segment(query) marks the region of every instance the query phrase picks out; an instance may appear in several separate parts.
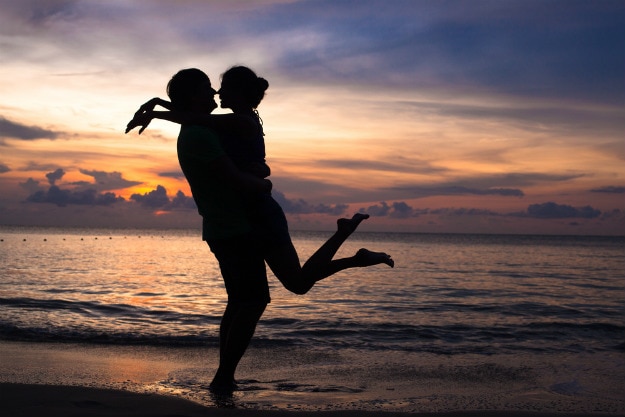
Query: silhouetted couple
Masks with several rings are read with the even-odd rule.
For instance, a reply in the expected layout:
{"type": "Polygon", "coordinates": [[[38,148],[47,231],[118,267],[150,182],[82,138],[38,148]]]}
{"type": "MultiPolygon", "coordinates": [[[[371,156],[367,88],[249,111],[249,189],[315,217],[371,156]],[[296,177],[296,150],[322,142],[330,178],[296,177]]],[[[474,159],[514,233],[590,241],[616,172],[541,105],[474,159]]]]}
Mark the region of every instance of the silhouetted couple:
{"type": "Polygon", "coordinates": [[[265,261],[284,287],[296,294],[306,294],[316,282],[344,269],[382,264],[395,265],[388,254],[361,249],[352,257],[333,259],[338,249],[368,215],[357,213],[350,219],[338,219],[337,230],[302,266],[289,234],[287,222],[283,210],[271,195],[270,169],[265,162],[264,134],[261,121],[256,110],[268,87],[268,82],[246,67],[237,66],[225,72],[218,92],[213,89],[208,76],[198,69],[184,69],[175,74],[167,85],[167,93],[171,101],[154,98],[143,105],[128,124],[126,132],[140,126],[140,134],[154,117],[182,124],[177,143],[178,159],[203,221],[202,237],[208,244],[219,263],[228,296],[228,303],[220,324],[220,357],[219,366],[210,388],[220,392],[232,392],[236,387],[234,376],[236,368],[248,346],[258,322],[270,300],[265,261]],[[210,115],[217,105],[213,97],[219,93],[222,108],[232,109],[231,114],[210,115]],[[154,111],[157,105],[164,107],[168,111],[154,111]]]}

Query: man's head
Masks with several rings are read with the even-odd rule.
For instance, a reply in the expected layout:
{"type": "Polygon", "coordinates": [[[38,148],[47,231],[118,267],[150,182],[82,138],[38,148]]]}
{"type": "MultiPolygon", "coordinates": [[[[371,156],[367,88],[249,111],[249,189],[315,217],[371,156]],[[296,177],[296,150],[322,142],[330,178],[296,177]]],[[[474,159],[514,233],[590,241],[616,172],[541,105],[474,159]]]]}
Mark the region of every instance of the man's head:
{"type": "Polygon", "coordinates": [[[209,77],[201,70],[194,68],[181,70],[173,76],[167,85],[167,93],[175,109],[183,111],[203,111],[212,112],[217,106],[214,97],[216,91],[212,88],[209,77]]]}

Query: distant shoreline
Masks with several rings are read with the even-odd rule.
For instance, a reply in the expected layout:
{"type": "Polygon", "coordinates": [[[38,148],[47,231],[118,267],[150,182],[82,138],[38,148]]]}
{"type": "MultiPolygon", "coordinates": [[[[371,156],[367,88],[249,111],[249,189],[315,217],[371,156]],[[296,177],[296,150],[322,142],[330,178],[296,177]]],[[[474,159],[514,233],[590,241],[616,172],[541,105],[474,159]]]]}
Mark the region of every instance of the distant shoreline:
{"type": "MultiPolygon", "coordinates": [[[[192,236],[201,236],[201,228],[180,227],[156,228],[150,227],[142,228],[74,226],[48,226],[26,225],[12,225],[0,224],[0,233],[17,233],[23,231],[34,233],[43,233],[47,231],[54,234],[85,231],[93,235],[103,236],[114,232],[115,235],[160,235],[165,232],[182,234],[192,236]]],[[[373,231],[357,231],[353,236],[364,235],[385,236],[420,236],[451,237],[470,236],[500,238],[512,237],[527,238],[570,238],[625,239],[625,235],[575,234],[537,234],[533,233],[523,234],[501,233],[482,233],[442,232],[438,233],[430,232],[373,231]]],[[[309,230],[299,229],[292,229],[291,233],[295,236],[305,234],[328,233],[334,231],[330,229],[309,230]]]]}

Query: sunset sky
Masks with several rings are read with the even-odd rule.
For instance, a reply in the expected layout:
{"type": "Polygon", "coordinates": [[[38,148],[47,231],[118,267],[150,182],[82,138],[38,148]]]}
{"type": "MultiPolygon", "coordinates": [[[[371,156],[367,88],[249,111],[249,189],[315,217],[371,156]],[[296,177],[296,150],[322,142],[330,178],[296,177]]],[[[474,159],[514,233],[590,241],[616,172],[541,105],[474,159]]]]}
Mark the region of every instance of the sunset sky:
{"type": "Polygon", "coordinates": [[[237,63],[249,66],[271,83],[260,108],[275,195],[286,211],[292,229],[331,229],[336,218],[364,210],[372,215],[362,230],[418,232],[523,233],[625,235],[625,1],[555,1],[283,0],[221,1],[0,0],[0,225],[115,227],[199,227],[199,219],[177,161],[175,148],[178,126],[160,121],[153,122],[145,133],[124,135],[124,127],[140,104],[154,96],[166,97],[165,84],[181,68],[196,67],[206,71],[217,88],[221,73],[237,63]]]}

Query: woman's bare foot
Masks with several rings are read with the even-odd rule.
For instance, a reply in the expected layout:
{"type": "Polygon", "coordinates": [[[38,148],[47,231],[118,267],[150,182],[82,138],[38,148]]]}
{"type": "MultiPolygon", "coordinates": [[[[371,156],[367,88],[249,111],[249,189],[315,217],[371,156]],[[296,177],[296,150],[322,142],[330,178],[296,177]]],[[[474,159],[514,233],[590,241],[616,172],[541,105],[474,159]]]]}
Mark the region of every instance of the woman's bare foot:
{"type": "Polygon", "coordinates": [[[382,252],[373,252],[368,250],[364,248],[360,248],[354,257],[356,261],[358,266],[365,267],[384,263],[388,265],[393,268],[394,266],[394,262],[390,255],[382,252]]]}
{"type": "Polygon", "coordinates": [[[339,232],[344,232],[350,234],[354,232],[362,221],[371,217],[367,214],[363,213],[355,213],[351,219],[343,218],[337,220],[337,228],[339,232]]]}

